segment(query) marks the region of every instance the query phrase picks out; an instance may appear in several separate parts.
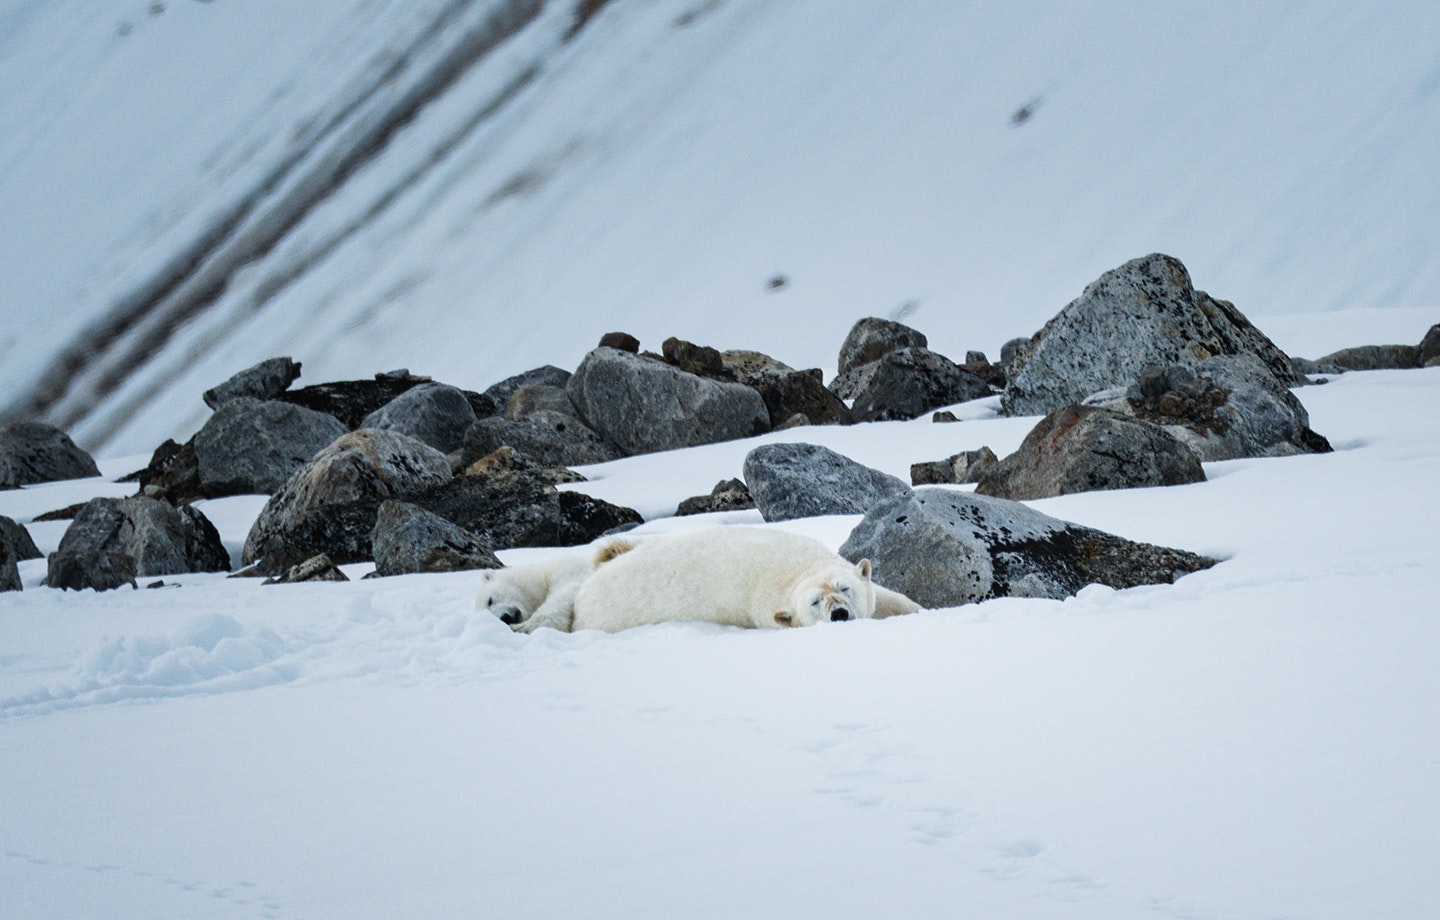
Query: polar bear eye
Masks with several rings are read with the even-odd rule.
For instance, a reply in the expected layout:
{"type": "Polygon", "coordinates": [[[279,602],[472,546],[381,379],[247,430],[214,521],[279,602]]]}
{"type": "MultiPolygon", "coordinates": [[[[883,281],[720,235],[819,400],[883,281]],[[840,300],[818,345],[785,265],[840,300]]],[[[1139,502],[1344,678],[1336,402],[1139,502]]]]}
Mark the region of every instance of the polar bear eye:
{"type": "Polygon", "coordinates": [[[486,603],[486,607],[488,608],[493,606],[493,598],[487,598],[486,603]]]}

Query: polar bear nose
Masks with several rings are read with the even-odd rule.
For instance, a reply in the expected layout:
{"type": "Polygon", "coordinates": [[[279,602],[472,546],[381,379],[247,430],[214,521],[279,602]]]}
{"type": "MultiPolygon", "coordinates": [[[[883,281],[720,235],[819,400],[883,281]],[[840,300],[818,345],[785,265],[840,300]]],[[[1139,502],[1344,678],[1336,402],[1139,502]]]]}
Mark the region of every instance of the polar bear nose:
{"type": "Polygon", "coordinates": [[[850,618],[850,614],[848,610],[844,608],[836,608],[831,611],[830,620],[834,622],[846,621],[850,618]]]}
{"type": "Polygon", "coordinates": [[[503,624],[514,626],[523,620],[523,616],[521,612],[517,607],[507,605],[496,608],[493,611],[503,624]]]}

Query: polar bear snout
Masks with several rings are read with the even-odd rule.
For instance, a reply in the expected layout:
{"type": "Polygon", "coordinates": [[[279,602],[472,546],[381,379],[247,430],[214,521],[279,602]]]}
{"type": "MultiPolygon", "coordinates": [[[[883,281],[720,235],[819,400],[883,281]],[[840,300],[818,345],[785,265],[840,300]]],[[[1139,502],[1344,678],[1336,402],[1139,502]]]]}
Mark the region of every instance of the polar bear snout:
{"type": "Polygon", "coordinates": [[[830,621],[837,622],[846,621],[850,619],[850,613],[845,607],[836,607],[830,611],[830,621]]]}
{"type": "Polygon", "coordinates": [[[522,622],[525,617],[524,612],[514,605],[495,605],[489,608],[491,613],[507,625],[513,626],[522,622]]]}

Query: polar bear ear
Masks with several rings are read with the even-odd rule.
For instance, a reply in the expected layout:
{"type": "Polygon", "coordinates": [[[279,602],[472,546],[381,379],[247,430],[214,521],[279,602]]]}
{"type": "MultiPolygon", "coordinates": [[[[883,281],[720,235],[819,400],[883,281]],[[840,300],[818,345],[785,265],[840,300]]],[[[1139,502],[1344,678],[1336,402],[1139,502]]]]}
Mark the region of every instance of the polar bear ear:
{"type": "Polygon", "coordinates": [[[793,625],[793,620],[792,615],[783,611],[774,613],[773,617],[776,625],[780,627],[789,627],[793,625]]]}
{"type": "Polygon", "coordinates": [[[855,567],[858,574],[865,580],[870,580],[872,571],[872,567],[870,559],[866,558],[859,561],[855,567]]]}

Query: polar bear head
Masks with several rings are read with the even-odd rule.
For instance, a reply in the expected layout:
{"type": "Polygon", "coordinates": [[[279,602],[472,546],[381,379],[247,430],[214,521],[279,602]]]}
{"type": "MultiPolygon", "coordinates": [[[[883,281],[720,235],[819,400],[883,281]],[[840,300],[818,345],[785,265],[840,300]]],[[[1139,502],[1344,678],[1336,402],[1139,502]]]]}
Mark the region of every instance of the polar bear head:
{"type": "Polygon", "coordinates": [[[491,613],[505,623],[512,626],[524,622],[543,601],[543,597],[537,597],[524,580],[515,578],[512,569],[484,570],[476,601],[476,609],[491,613]]]}
{"type": "Polygon", "coordinates": [[[781,627],[814,625],[818,623],[873,618],[875,609],[875,597],[871,576],[871,564],[867,558],[852,566],[841,564],[800,579],[790,591],[788,609],[774,613],[775,624],[781,627]]]}

